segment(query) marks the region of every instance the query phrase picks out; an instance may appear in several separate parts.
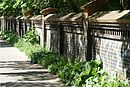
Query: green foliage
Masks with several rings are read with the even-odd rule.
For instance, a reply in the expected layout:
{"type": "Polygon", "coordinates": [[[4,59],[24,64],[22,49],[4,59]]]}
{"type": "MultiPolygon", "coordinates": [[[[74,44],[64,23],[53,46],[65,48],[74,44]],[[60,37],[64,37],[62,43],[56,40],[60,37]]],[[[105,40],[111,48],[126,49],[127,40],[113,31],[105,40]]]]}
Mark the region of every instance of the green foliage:
{"type": "Polygon", "coordinates": [[[23,37],[24,41],[29,42],[33,44],[39,43],[37,42],[39,41],[37,37],[39,36],[37,35],[35,29],[33,28],[30,29],[32,30],[27,31],[25,35],[23,37]]]}
{"type": "Polygon", "coordinates": [[[15,9],[12,7],[15,2],[14,0],[2,0],[2,2],[0,4],[0,14],[1,14],[5,16],[10,16],[15,14],[15,9]]]}
{"type": "MultiPolygon", "coordinates": [[[[94,60],[86,62],[78,62],[72,63],[68,61],[68,58],[58,55],[58,54],[46,51],[46,49],[41,47],[40,45],[32,43],[32,41],[36,41],[34,40],[30,41],[27,39],[31,38],[31,36],[29,32],[25,35],[25,37],[24,38],[20,38],[16,44],[15,42],[15,46],[19,48],[26,53],[29,58],[31,58],[31,60],[35,60],[38,64],[42,65],[44,68],[48,68],[49,72],[53,74],[57,74],[62,80],[65,83],[72,86],[79,87],[128,87],[128,81],[119,80],[119,78],[117,78],[116,74],[113,74],[113,76],[109,76],[103,69],[102,71],[102,62],[100,61],[94,60]]],[[[4,32],[0,32],[1,37],[2,37],[8,40],[8,41],[12,41],[13,40],[9,38],[16,38],[16,34],[15,34],[10,31],[6,31],[4,32]]],[[[31,33],[32,35],[32,31],[30,31],[31,33]]]]}
{"type": "MultiPolygon", "coordinates": [[[[28,13],[31,13],[31,17],[33,15],[38,15],[40,14],[40,10],[41,10],[47,7],[52,7],[57,8],[59,13],[65,13],[76,12],[80,12],[80,7],[85,4],[91,1],[94,1],[92,0],[27,0],[29,1],[23,0],[1,0],[0,5],[0,15],[3,16],[1,15],[8,16],[18,16],[23,14],[24,15],[28,13]]],[[[108,4],[109,6],[109,10],[117,10],[130,9],[129,0],[105,0],[109,2],[108,4]]]]}
{"type": "Polygon", "coordinates": [[[15,43],[14,47],[15,46],[21,50],[21,51],[25,52],[26,55],[30,58],[32,58],[33,53],[39,51],[39,50],[43,50],[43,48],[37,44],[33,44],[29,42],[28,43],[25,39],[21,38],[22,39],[18,39],[20,40],[16,43],[15,43]]]}
{"type": "Polygon", "coordinates": [[[5,39],[10,43],[13,45],[16,43],[17,43],[17,42],[19,38],[16,34],[15,32],[11,31],[3,31],[5,32],[1,32],[0,35],[1,37],[5,39]]]}
{"type": "Polygon", "coordinates": [[[73,64],[70,64],[72,63],[65,65],[67,66],[64,66],[63,70],[59,72],[59,77],[66,83],[70,85],[75,85],[77,87],[83,87],[85,84],[86,79],[90,77],[91,76],[95,75],[97,71],[101,68],[100,66],[102,65],[101,62],[97,61],[91,61],[89,62],[81,62],[73,64]]]}
{"type": "Polygon", "coordinates": [[[53,63],[49,65],[48,66],[49,73],[50,72],[53,74],[58,74],[60,70],[62,70],[65,65],[68,64],[69,60],[68,62],[68,58],[58,55],[53,54],[56,56],[57,60],[54,59],[53,63]]]}
{"type": "Polygon", "coordinates": [[[63,69],[64,65],[65,64],[59,61],[57,64],[52,64],[48,66],[48,71],[53,74],[55,75],[59,73],[59,71],[63,69]]]}
{"type": "Polygon", "coordinates": [[[23,15],[21,14],[29,11],[33,12],[33,14],[37,14],[36,11],[37,13],[37,9],[38,11],[44,7],[44,0],[37,0],[39,1],[35,0],[27,0],[29,1],[23,0],[2,0],[0,3],[0,15],[9,16],[16,16],[23,15]]]}
{"type": "Polygon", "coordinates": [[[59,74],[59,76],[63,81],[64,82],[69,85],[74,85],[74,87],[128,87],[128,81],[119,80],[116,75],[110,76],[101,68],[102,64],[100,61],[94,61],[96,60],[88,62],[83,62],[72,64],[68,64],[64,66],[63,71],[61,68],[60,70],[58,76],[59,74]]]}
{"type": "Polygon", "coordinates": [[[44,67],[46,67],[44,68],[50,67],[50,73],[52,70],[51,71],[52,67],[50,66],[55,65],[53,66],[58,65],[56,66],[60,65],[64,65],[68,62],[67,59],[68,58],[62,57],[60,55],[50,52],[44,52],[42,58],[37,60],[40,60],[39,63],[40,64],[44,67]]]}
{"type": "Polygon", "coordinates": [[[48,4],[47,3],[47,7],[53,7],[58,9],[59,13],[64,13],[75,12],[79,12],[80,11],[80,7],[84,4],[92,0],[50,0],[48,4]]]}
{"type": "Polygon", "coordinates": [[[111,76],[108,76],[108,74],[102,70],[101,70],[96,73],[98,74],[91,77],[89,77],[86,81],[86,87],[129,87],[128,84],[128,80],[124,81],[125,80],[119,80],[116,75],[116,73],[111,76]]]}
{"type": "Polygon", "coordinates": [[[22,51],[24,51],[31,59],[31,57],[33,53],[38,51],[42,49],[44,49],[39,45],[37,44],[38,42],[37,36],[34,29],[32,29],[28,31],[27,32],[24,36],[23,38],[18,37],[16,33],[12,31],[7,31],[9,30],[0,32],[0,36],[5,39],[10,43],[18,48],[22,51]]]}

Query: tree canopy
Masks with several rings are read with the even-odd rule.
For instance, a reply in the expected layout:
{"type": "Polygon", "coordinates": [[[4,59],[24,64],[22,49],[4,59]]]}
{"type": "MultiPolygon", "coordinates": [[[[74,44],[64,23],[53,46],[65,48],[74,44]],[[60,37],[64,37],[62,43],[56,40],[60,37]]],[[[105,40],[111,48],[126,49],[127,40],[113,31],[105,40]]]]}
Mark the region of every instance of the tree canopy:
{"type": "MultiPolygon", "coordinates": [[[[22,15],[27,12],[33,12],[33,16],[34,15],[40,14],[40,10],[41,10],[48,7],[52,7],[57,8],[59,13],[63,13],[76,12],[80,12],[80,7],[84,4],[88,3],[89,2],[93,0],[0,0],[0,16],[2,15],[11,16],[9,15],[17,16],[22,15]]],[[[109,10],[117,10],[130,9],[130,4],[127,3],[130,3],[130,0],[106,0],[107,3],[108,1],[109,10]]]]}

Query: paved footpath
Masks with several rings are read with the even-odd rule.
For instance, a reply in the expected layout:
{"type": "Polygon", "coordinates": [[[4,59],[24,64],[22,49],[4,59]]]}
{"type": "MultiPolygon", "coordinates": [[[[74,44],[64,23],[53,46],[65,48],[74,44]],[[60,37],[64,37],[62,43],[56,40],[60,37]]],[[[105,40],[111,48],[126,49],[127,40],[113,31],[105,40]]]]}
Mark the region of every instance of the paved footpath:
{"type": "Polygon", "coordinates": [[[58,77],[53,75],[49,73],[48,73],[47,69],[41,69],[43,68],[39,65],[35,64],[30,64],[30,62],[28,61],[30,61],[24,53],[20,52],[17,48],[13,47],[0,38],[0,87],[68,87],[64,85],[63,85],[61,81],[57,78],[58,77]]]}

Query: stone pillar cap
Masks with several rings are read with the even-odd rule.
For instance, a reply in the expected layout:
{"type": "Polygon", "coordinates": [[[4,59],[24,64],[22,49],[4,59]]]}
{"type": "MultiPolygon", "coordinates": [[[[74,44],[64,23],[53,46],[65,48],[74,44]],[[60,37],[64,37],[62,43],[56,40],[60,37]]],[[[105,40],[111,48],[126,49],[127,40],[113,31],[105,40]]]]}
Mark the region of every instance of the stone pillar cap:
{"type": "Polygon", "coordinates": [[[55,13],[59,10],[58,9],[50,7],[49,7],[47,8],[46,8],[40,11],[41,14],[44,15],[55,13]]]}

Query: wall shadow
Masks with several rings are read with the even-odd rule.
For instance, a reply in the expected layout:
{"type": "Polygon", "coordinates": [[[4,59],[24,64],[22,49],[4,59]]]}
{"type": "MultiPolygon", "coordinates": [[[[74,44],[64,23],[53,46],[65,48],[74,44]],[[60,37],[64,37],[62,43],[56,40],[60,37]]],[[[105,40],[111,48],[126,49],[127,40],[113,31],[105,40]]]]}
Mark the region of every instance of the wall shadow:
{"type": "Polygon", "coordinates": [[[42,66],[41,66],[37,64],[30,64],[30,62],[28,61],[1,61],[0,64],[0,72],[1,70],[0,74],[1,82],[0,81],[1,87],[68,87],[66,86],[65,86],[57,76],[55,75],[50,74],[47,69],[42,69],[42,66]]]}
{"type": "Polygon", "coordinates": [[[12,47],[12,45],[8,43],[4,40],[1,38],[0,39],[0,48],[12,47]]]}

